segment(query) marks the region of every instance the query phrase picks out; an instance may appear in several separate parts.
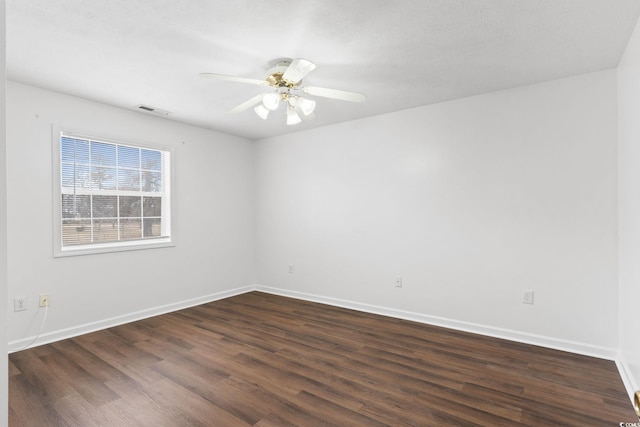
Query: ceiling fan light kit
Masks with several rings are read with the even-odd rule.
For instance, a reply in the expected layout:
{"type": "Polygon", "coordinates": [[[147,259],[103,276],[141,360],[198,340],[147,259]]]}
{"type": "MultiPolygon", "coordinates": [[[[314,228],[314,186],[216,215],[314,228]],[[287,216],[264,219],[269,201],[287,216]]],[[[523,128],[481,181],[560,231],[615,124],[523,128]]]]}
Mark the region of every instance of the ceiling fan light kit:
{"type": "Polygon", "coordinates": [[[281,98],[279,94],[275,92],[270,92],[272,93],[266,93],[263,97],[262,102],[265,107],[266,108],[271,111],[275,111],[278,107],[280,102],[280,98],[281,98]]]}
{"type": "Polygon", "coordinates": [[[210,78],[275,88],[274,92],[269,92],[257,95],[233,108],[230,113],[238,113],[253,107],[256,114],[261,118],[266,120],[270,112],[278,109],[281,103],[286,104],[286,121],[287,125],[299,124],[303,118],[311,118],[316,106],[316,101],[308,98],[304,98],[299,94],[304,94],[353,102],[362,102],[366,100],[366,96],[360,93],[348,91],[310,86],[302,86],[302,80],[305,76],[316,68],[314,63],[306,59],[298,58],[297,59],[280,61],[269,72],[266,78],[262,80],[211,73],[200,73],[201,77],[210,78]]]}
{"type": "Polygon", "coordinates": [[[270,110],[266,108],[263,104],[261,104],[254,108],[254,110],[258,116],[264,120],[266,120],[270,111],[270,110]]]}
{"type": "Polygon", "coordinates": [[[316,102],[312,100],[304,98],[298,97],[297,97],[296,101],[298,106],[304,114],[308,116],[309,115],[314,111],[316,104],[316,102]]]}
{"type": "Polygon", "coordinates": [[[292,125],[300,123],[302,121],[300,117],[297,113],[294,108],[288,106],[287,111],[287,117],[286,121],[287,125],[292,125]]]}

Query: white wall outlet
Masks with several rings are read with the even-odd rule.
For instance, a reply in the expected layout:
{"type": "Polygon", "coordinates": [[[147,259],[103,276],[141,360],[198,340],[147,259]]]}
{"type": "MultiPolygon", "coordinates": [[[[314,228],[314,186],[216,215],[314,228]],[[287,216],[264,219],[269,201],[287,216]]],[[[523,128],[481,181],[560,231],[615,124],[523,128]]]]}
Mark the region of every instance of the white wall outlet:
{"type": "Polygon", "coordinates": [[[27,309],[27,299],[24,295],[19,297],[15,297],[14,300],[14,311],[22,311],[27,309]]]}
{"type": "Polygon", "coordinates": [[[534,302],[534,291],[529,289],[523,289],[522,296],[522,303],[527,304],[533,304],[534,302]]]}
{"type": "Polygon", "coordinates": [[[50,305],[50,300],[49,295],[45,294],[41,294],[39,298],[39,306],[42,307],[46,307],[50,305]]]}
{"type": "Polygon", "coordinates": [[[398,288],[401,288],[402,286],[402,277],[396,277],[394,286],[398,288]]]}
{"type": "Polygon", "coordinates": [[[294,265],[292,264],[288,266],[289,272],[289,274],[293,274],[294,272],[294,265]]]}

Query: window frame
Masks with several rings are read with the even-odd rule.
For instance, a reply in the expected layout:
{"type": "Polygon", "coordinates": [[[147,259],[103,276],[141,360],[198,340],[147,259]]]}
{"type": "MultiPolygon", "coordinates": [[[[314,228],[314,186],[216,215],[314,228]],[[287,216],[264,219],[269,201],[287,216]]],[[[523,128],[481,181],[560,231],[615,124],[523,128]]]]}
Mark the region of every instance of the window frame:
{"type": "MultiPolygon", "coordinates": [[[[159,144],[142,143],[131,139],[114,138],[98,136],[84,132],[80,132],[63,129],[53,123],[52,128],[53,189],[53,258],[62,257],[117,252],[170,247],[175,247],[173,220],[175,210],[173,202],[174,175],[174,167],[175,161],[173,149],[159,144]],[[160,151],[164,152],[163,159],[163,189],[162,193],[163,203],[162,216],[167,236],[144,239],[127,240],[114,242],[95,243],[67,246],[62,246],[62,197],[64,193],[62,189],[62,177],[61,140],[63,136],[134,147],[160,151]]],[[[113,190],[114,194],[119,190],[113,190]]]]}

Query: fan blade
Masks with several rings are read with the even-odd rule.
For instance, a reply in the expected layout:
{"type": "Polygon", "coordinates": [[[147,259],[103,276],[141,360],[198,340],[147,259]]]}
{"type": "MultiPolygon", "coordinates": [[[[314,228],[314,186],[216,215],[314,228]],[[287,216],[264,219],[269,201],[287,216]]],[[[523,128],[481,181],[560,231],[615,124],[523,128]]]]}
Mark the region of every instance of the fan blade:
{"type": "Polygon", "coordinates": [[[282,77],[285,80],[292,83],[297,83],[303,79],[307,74],[315,69],[316,65],[312,62],[305,59],[299,58],[295,58],[291,63],[284,73],[282,77]]]}
{"type": "Polygon", "coordinates": [[[324,88],[320,87],[307,86],[307,87],[302,88],[302,91],[307,94],[317,96],[353,102],[363,102],[366,100],[366,96],[360,93],[335,89],[324,88]]]}
{"type": "Polygon", "coordinates": [[[251,84],[255,85],[264,86],[269,86],[269,84],[266,80],[262,80],[256,79],[225,75],[212,73],[200,73],[199,76],[205,78],[209,78],[230,81],[234,82],[251,84]]]}
{"type": "Polygon", "coordinates": [[[261,102],[264,95],[265,94],[259,94],[244,102],[235,107],[228,112],[231,113],[238,113],[246,110],[261,102]]]}

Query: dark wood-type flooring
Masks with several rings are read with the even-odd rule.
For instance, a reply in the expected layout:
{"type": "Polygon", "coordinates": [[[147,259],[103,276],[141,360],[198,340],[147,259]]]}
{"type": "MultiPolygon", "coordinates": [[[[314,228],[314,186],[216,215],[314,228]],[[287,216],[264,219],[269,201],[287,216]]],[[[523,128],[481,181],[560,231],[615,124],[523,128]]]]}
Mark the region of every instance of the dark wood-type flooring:
{"type": "Polygon", "coordinates": [[[617,426],[621,422],[638,422],[613,362],[411,322],[257,292],[242,295],[15,353],[10,356],[9,406],[10,426],[264,426],[548,426],[617,426]]]}

